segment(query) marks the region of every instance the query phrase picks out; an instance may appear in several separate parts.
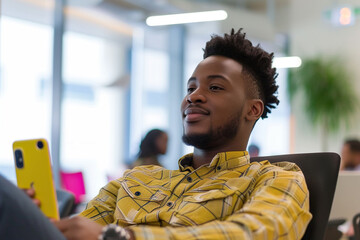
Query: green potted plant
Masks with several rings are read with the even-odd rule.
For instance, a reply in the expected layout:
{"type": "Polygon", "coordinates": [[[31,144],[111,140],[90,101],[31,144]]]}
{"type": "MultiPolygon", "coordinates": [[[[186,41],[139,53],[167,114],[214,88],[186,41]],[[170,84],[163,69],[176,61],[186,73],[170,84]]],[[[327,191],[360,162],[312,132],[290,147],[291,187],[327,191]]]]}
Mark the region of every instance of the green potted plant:
{"type": "Polygon", "coordinates": [[[337,57],[328,57],[316,56],[316,57],[303,60],[301,67],[291,70],[288,80],[288,92],[291,101],[298,92],[303,92],[303,105],[304,111],[312,124],[321,128],[322,134],[322,141],[323,151],[327,151],[328,134],[337,132],[344,123],[347,127],[353,115],[359,105],[357,96],[351,81],[350,75],[341,59],[337,57]]]}

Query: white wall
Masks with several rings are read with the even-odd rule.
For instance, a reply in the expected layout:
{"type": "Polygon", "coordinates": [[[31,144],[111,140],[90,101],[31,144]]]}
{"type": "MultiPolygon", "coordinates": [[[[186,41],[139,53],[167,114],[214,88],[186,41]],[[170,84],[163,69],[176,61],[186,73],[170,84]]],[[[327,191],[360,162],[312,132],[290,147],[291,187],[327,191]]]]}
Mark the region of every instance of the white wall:
{"type": "MultiPolygon", "coordinates": [[[[334,27],[324,15],[324,11],[334,6],[331,1],[321,0],[316,1],[308,0],[299,1],[293,0],[290,7],[289,32],[291,42],[291,46],[290,50],[291,54],[300,56],[302,58],[319,54],[326,55],[338,55],[342,57],[348,66],[348,69],[353,78],[354,86],[360,98],[360,71],[358,64],[360,57],[359,45],[360,41],[360,21],[351,27],[334,27]]],[[[293,113],[295,118],[294,131],[295,131],[294,148],[294,152],[300,152],[321,151],[321,145],[319,129],[314,129],[305,116],[301,107],[300,98],[298,98],[293,107],[293,113]]],[[[352,126],[348,129],[342,129],[339,133],[330,135],[328,149],[330,151],[339,152],[344,138],[351,137],[356,137],[360,138],[360,110],[354,117],[352,126]]],[[[354,6],[360,5],[354,1],[354,6]]],[[[352,1],[346,1],[348,5],[352,1]]],[[[344,1],[337,1],[340,4],[344,1]]]]}
{"type": "MultiPolygon", "coordinates": [[[[242,26],[250,39],[255,38],[261,42],[266,41],[275,41],[276,34],[283,33],[288,34],[290,42],[290,55],[297,55],[303,58],[319,54],[326,55],[340,55],[348,65],[348,69],[353,79],[354,87],[358,93],[360,100],[360,70],[357,66],[360,59],[360,30],[360,20],[352,26],[348,27],[336,27],[331,24],[330,19],[325,18],[325,11],[335,7],[335,1],[320,0],[316,1],[308,0],[290,0],[287,5],[277,6],[273,21],[265,15],[256,14],[252,12],[236,9],[226,9],[231,17],[226,20],[221,22],[221,32],[228,32],[231,27],[238,28],[242,26]]],[[[290,152],[313,152],[322,151],[321,133],[319,127],[314,127],[308,120],[302,108],[301,95],[296,98],[292,107],[292,120],[290,120],[290,152]]],[[[328,151],[340,152],[341,146],[345,138],[352,137],[356,137],[360,138],[360,106],[359,110],[352,120],[352,124],[348,129],[343,128],[336,134],[329,135],[328,142],[328,151]]],[[[336,4],[344,4],[360,8],[360,4],[355,1],[340,1],[336,4]]]]}

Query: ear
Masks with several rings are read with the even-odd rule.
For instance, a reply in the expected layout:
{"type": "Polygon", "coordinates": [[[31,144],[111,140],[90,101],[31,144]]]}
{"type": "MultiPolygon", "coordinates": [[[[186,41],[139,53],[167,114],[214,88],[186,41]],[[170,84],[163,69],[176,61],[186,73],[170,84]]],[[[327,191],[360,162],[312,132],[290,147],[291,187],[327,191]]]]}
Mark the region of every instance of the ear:
{"type": "Polygon", "coordinates": [[[263,102],[259,99],[249,99],[251,100],[247,100],[248,107],[247,110],[246,117],[245,117],[247,121],[254,121],[258,120],[261,116],[264,110],[264,106],[263,102]]]}

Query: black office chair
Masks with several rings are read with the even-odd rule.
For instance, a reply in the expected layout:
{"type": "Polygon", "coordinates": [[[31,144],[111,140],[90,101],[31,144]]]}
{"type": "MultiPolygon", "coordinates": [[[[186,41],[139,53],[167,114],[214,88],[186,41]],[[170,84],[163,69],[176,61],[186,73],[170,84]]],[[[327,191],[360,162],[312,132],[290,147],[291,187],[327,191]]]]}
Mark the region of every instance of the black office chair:
{"type": "Polygon", "coordinates": [[[358,240],[359,238],[360,240],[360,213],[356,214],[353,218],[352,222],[354,230],[354,239],[358,240]]]}
{"type": "Polygon", "coordinates": [[[71,192],[64,190],[58,189],[56,190],[58,206],[60,218],[63,218],[71,215],[72,212],[75,204],[75,196],[71,192]]]}
{"type": "Polygon", "coordinates": [[[305,177],[310,195],[310,212],[312,213],[313,217],[307,228],[306,232],[302,239],[305,240],[323,240],[330,213],[339,171],[340,163],[340,156],[336,153],[327,153],[314,153],[292,154],[272,156],[256,157],[251,158],[251,161],[260,161],[267,160],[272,163],[286,161],[295,163],[300,167],[305,177]]]}
{"type": "Polygon", "coordinates": [[[328,222],[325,234],[326,240],[339,240],[342,238],[343,234],[338,228],[339,228],[339,226],[347,222],[345,218],[336,218],[334,219],[330,219],[328,222]]]}

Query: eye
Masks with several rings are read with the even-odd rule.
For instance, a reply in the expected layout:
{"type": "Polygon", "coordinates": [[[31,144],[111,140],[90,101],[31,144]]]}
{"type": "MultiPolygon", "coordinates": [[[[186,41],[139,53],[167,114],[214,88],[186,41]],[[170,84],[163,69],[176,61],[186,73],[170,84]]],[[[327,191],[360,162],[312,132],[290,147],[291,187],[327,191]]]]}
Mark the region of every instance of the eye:
{"type": "Polygon", "coordinates": [[[225,89],[219,86],[213,85],[214,86],[210,86],[210,90],[214,91],[218,91],[223,90],[225,89]]]}
{"type": "Polygon", "coordinates": [[[197,89],[194,87],[188,87],[187,90],[188,95],[189,94],[195,91],[197,89]]]}

